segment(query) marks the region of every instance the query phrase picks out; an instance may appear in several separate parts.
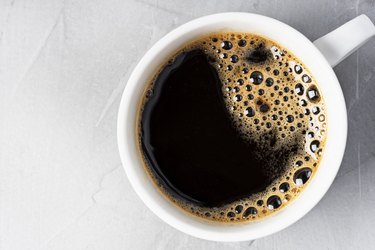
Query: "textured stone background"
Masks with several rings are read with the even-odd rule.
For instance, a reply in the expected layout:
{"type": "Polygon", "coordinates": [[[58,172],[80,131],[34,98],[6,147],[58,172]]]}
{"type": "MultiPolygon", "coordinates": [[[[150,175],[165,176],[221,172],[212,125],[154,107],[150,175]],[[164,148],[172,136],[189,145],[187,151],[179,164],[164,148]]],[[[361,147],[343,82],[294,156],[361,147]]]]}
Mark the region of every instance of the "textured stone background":
{"type": "Polygon", "coordinates": [[[240,11],[258,13],[276,18],[294,27],[313,40],[321,36],[361,13],[367,14],[375,22],[375,0],[343,1],[316,0],[222,1],[129,0],[85,1],[42,0],[36,1],[0,0],[0,249],[229,249],[373,249],[375,242],[375,131],[375,38],[335,68],[345,94],[349,117],[349,134],[346,152],[339,174],[326,196],[309,214],[292,226],[274,235],[251,242],[231,243],[215,243],[194,238],[179,232],[165,224],[149,211],[132,190],[121,166],[116,144],[116,116],[121,94],[132,69],[148,48],[170,30],[194,18],[208,14],[227,11],[240,11]]]}

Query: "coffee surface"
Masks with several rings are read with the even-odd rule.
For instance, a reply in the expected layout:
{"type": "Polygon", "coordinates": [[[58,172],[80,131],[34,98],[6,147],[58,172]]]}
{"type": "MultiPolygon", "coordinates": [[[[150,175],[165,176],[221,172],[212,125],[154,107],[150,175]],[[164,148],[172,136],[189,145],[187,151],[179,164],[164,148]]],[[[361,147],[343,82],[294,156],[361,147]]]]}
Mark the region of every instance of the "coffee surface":
{"type": "Polygon", "coordinates": [[[166,62],[156,74],[148,86],[141,104],[138,124],[140,149],[147,171],[162,193],[175,204],[189,213],[211,220],[223,222],[235,222],[254,220],[265,216],[279,210],[293,200],[302,190],[316,170],[324,148],[326,128],[326,117],[323,100],[312,76],[300,61],[286,49],[268,39],[251,34],[222,32],[208,35],[186,45],[166,62]]]}

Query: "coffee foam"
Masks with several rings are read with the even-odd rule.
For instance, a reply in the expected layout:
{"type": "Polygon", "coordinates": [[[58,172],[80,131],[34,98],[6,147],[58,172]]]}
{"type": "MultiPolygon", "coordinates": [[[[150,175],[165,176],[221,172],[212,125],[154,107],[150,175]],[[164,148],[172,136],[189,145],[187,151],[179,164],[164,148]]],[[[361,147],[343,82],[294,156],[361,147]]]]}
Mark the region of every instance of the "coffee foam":
{"type": "MultiPolygon", "coordinates": [[[[188,213],[208,220],[220,222],[239,222],[252,221],[266,216],[280,210],[292,201],[303,189],[305,185],[314,175],[321,159],[325,141],[327,125],[324,102],[314,78],[303,64],[292,53],[271,40],[256,35],[244,33],[228,33],[224,32],[209,35],[188,44],[176,54],[196,49],[203,50],[217,70],[222,82],[222,91],[228,111],[233,121],[234,125],[245,140],[251,140],[266,146],[275,135],[275,147],[294,146],[296,141],[302,143],[297,154],[288,159],[288,167],[284,174],[270,185],[265,191],[220,207],[209,208],[196,206],[174,197],[149,173],[163,194],[188,213]]],[[[141,108],[147,100],[147,91],[152,90],[152,81],[146,92],[141,108]]]]}

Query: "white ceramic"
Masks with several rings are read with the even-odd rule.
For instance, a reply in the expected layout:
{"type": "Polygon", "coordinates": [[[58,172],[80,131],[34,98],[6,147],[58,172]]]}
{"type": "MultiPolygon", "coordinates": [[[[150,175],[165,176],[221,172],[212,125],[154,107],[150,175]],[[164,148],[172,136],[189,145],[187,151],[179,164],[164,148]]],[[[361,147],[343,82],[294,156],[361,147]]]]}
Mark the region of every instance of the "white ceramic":
{"type": "Polygon", "coordinates": [[[324,195],[332,183],[339,169],[344,153],[347,134],[347,118],[344,97],[338,81],[331,67],[335,65],[375,34],[375,28],[367,16],[361,15],[313,43],[302,34],[288,25],[274,19],[264,16],[246,13],[221,13],[196,19],[179,27],[168,34],[155,44],[144,56],[134,70],[123,93],[118,115],[118,143],[121,159],[128,178],[135,191],[147,206],[158,216],[168,224],[183,232],[199,238],[216,241],[238,241],[251,240],[272,234],[294,223],[312,209],[324,195]],[[281,211],[258,221],[252,223],[237,225],[224,225],[202,221],[181,211],[168,201],[157,191],[149,178],[144,171],[136,143],[136,116],[142,94],[147,83],[159,66],[169,56],[184,44],[204,34],[222,30],[242,31],[261,35],[276,41],[300,58],[309,69],[319,85],[326,104],[328,124],[327,139],[323,158],[314,177],[300,195],[294,201],[281,211]]]}

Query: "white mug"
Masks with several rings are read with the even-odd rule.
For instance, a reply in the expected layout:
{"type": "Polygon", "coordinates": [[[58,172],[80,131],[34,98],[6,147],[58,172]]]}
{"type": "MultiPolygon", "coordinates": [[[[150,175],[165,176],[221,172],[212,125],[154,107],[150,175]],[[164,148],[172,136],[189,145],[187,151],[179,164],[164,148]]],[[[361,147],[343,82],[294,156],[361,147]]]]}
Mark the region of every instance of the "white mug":
{"type": "Polygon", "coordinates": [[[131,75],[124,91],[119,109],[117,129],[119,151],[123,165],[129,180],[135,191],[151,211],[167,223],[177,229],[190,235],[204,239],[218,241],[240,241],[256,239],[276,232],[292,224],[302,217],[312,209],[326,193],[333,181],[339,169],[344,153],[347,135],[347,119],[345,101],[338,81],[332,68],[375,34],[375,26],[366,15],[359,16],[323,37],[312,43],[302,34],[293,28],[277,20],[264,16],[246,13],[222,13],[199,18],[189,22],[172,31],[156,43],[144,56],[138,64],[131,75]],[[254,222],[235,225],[230,225],[208,222],[190,215],[177,208],[158,191],[145,171],[137,145],[136,122],[137,114],[144,89],[160,65],[164,63],[168,57],[185,44],[203,35],[224,30],[237,31],[257,34],[272,39],[290,51],[307,66],[319,85],[321,93],[324,98],[327,112],[327,138],[323,156],[319,167],[314,177],[298,197],[279,212],[254,222]]]}

